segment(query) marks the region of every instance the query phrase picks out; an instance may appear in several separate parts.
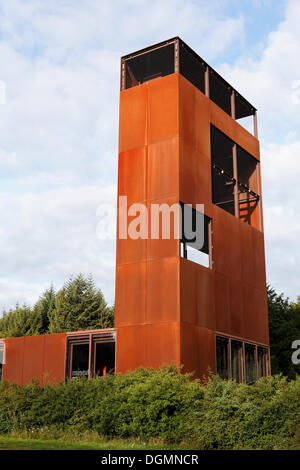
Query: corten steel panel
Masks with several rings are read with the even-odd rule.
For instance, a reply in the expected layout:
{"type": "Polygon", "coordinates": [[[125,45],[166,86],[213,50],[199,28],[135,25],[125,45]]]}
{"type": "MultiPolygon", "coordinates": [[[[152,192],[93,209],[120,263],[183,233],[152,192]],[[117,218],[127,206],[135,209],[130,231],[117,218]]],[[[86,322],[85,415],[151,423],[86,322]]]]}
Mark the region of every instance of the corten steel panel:
{"type": "Polygon", "coordinates": [[[201,348],[201,352],[202,354],[199,359],[199,378],[206,378],[209,371],[216,373],[216,341],[214,332],[212,332],[204,328],[197,328],[198,337],[198,341],[201,348]]]}
{"type": "Polygon", "coordinates": [[[264,237],[262,233],[250,226],[242,222],[240,225],[241,253],[242,261],[242,280],[246,283],[260,289],[266,289],[265,265],[264,256],[264,237]]]}
{"type": "Polygon", "coordinates": [[[43,380],[44,368],[43,370],[44,361],[45,335],[41,335],[37,336],[28,336],[24,337],[24,348],[23,371],[23,384],[29,384],[33,379],[37,379],[42,384],[43,380]]]}
{"type": "Polygon", "coordinates": [[[259,229],[259,212],[258,207],[259,201],[258,204],[254,202],[253,202],[249,204],[249,224],[253,227],[257,229],[259,229]]]}
{"type": "Polygon", "coordinates": [[[203,163],[206,159],[206,164],[210,164],[210,101],[204,94],[190,83],[187,79],[180,75],[179,76],[179,134],[181,142],[185,142],[190,147],[198,151],[203,157],[203,163]]]}
{"type": "Polygon", "coordinates": [[[251,232],[252,239],[253,253],[254,264],[255,280],[255,287],[260,288],[266,291],[266,281],[265,260],[264,237],[263,233],[253,229],[251,232]]]}
{"type": "Polygon", "coordinates": [[[151,325],[146,325],[146,363],[148,367],[156,368],[162,365],[169,365],[173,362],[176,367],[180,367],[180,323],[156,323],[151,325]]]}
{"type": "Polygon", "coordinates": [[[214,330],[216,329],[216,322],[214,306],[214,280],[212,270],[185,259],[181,258],[180,261],[180,315],[181,321],[214,330]]]}
{"type": "Polygon", "coordinates": [[[210,115],[211,123],[230,138],[253,156],[258,160],[260,160],[259,141],[243,127],[239,123],[235,121],[225,112],[214,103],[215,102],[210,101],[210,115]]]}
{"type": "Polygon", "coordinates": [[[147,264],[147,275],[146,294],[147,300],[146,319],[146,323],[150,324],[168,322],[179,322],[180,318],[179,291],[179,257],[175,258],[167,258],[156,261],[149,261],[147,264]]]}
{"type": "Polygon", "coordinates": [[[180,200],[185,203],[190,204],[204,204],[204,210],[205,214],[211,217],[212,213],[211,200],[212,202],[211,181],[211,167],[207,160],[207,158],[187,144],[182,139],[180,142],[180,200]]]}
{"type": "Polygon", "coordinates": [[[146,278],[147,266],[145,262],[138,263],[132,263],[116,267],[116,292],[117,292],[115,308],[115,326],[136,325],[145,323],[146,305],[146,278]]]}
{"type": "Polygon", "coordinates": [[[145,367],[146,365],[146,326],[140,325],[142,326],[131,326],[119,327],[117,330],[116,357],[116,373],[125,373],[131,370],[133,370],[139,367],[145,367]]]}
{"type": "Polygon", "coordinates": [[[197,90],[193,84],[180,75],[179,76],[179,131],[180,139],[188,143],[191,148],[196,149],[196,135],[197,131],[202,133],[202,129],[196,129],[196,122],[195,118],[196,114],[196,98],[195,100],[196,90],[197,90]]]}
{"type": "Polygon", "coordinates": [[[119,117],[120,121],[119,130],[119,152],[127,151],[128,150],[145,146],[147,143],[147,104],[148,84],[145,84],[125,90],[120,95],[120,108],[119,117]]]}
{"type": "Polygon", "coordinates": [[[242,222],[238,219],[224,210],[214,205],[213,230],[213,243],[214,265],[214,270],[229,276],[241,281],[242,271],[241,242],[239,229],[242,222]]]}
{"type": "Polygon", "coordinates": [[[175,227],[176,214],[179,214],[178,197],[168,197],[158,200],[147,201],[147,206],[149,217],[149,237],[146,244],[147,250],[146,256],[148,261],[163,258],[179,256],[179,231],[176,235],[177,223],[175,227]],[[166,223],[167,233],[164,232],[163,216],[166,223]],[[157,238],[151,237],[152,230],[157,238]],[[153,218],[151,214],[154,209],[160,212],[153,212],[153,218]],[[164,211],[165,216],[162,215],[164,211]]]}
{"type": "Polygon", "coordinates": [[[147,199],[152,200],[159,199],[170,196],[178,195],[179,185],[179,141],[178,137],[174,137],[174,138],[160,142],[157,142],[148,146],[148,156],[147,179],[147,199]]]}
{"type": "Polygon", "coordinates": [[[180,320],[189,323],[196,324],[197,318],[197,294],[196,289],[197,275],[196,264],[188,260],[180,258],[180,320]]]}
{"type": "Polygon", "coordinates": [[[66,347],[66,333],[59,333],[46,335],[45,336],[44,359],[43,364],[43,384],[61,381],[65,380],[65,369],[66,347]]]}
{"type": "Polygon", "coordinates": [[[268,334],[267,302],[266,291],[257,289],[248,285],[244,284],[243,290],[244,294],[244,310],[245,338],[251,340],[266,344],[268,344],[269,339],[268,334]]]}
{"type": "Polygon", "coordinates": [[[182,371],[191,373],[195,372],[194,376],[203,379],[207,378],[209,372],[216,372],[215,343],[215,334],[210,330],[189,324],[181,323],[181,365],[183,365],[182,371]]]}
{"type": "Polygon", "coordinates": [[[212,270],[198,265],[196,267],[196,284],[197,306],[197,313],[196,324],[199,326],[214,330],[216,329],[216,320],[214,302],[214,276],[212,270]]]}
{"type": "Polygon", "coordinates": [[[148,103],[148,142],[149,144],[166,140],[178,135],[179,130],[178,121],[178,74],[172,74],[159,79],[154,80],[147,83],[149,96],[148,103]]]}
{"type": "Polygon", "coordinates": [[[198,334],[197,327],[191,324],[181,323],[180,334],[180,342],[181,346],[180,351],[180,365],[184,367],[182,367],[182,373],[193,373],[193,377],[199,377],[200,371],[200,367],[199,359],[202,354],[201,347],[198,340],[198,334]]]}
{"type": "Polygon", "coordinates": [[[146,200],[146,165],[147,147],[140,147],[142,148],[133,149],[119,154],[119,165],[118,192],[119,196],[127,196],[127,202],[128,206],[136,202],[141,202],[146,200]]]}
{"type": "Polygon", "coordinates": [[[243,290],[243,283],[230,278],[228,279],[229,297],[230,333],[235,336],[243,337],[245,333],[244,316],[243,290]]]}
{"type": "Polygon", "coordinates": [[[255,284],[254,258],[257,254],[253,252],[252,235],[251,233],[253,229],[245,223],[240,223],[239,225],[241,245],[241,250],[242,272],[242,281],[251,285],[255,284]]]}
{"type": "Polygon", "coordinates": [[[215,303],[215,310],[216,326],[216,330],[225,333],[230,334],[230,321],[229,298],[229,281],[227,276],[218,272],[214,272],[214,281],[215,303]]]}
{"type": "Polygon", "coordinates": [[[21,385],[23,384],[23,366],[24,344],[24,337],[20,337],[18,338],[9,338],[5,339],[5,357],[6,363],[3,368],[3,379],[4,379],[11,383],[15,383],[21,385]]]}
{"type": "Polygon", "coordinates": [[[207,160],[210,165],[210,101],[200,90],[196,89],[195,92],[195,111],[196,141],[196,150],[200,152],[207,160]]]}
{"type": "MultiPolygon", "coordinates": [[[[140,261],[146,260],[147,254],[146,245],[147,247],[147,240],[139,238],[135,240],[129,237],[125,239],[117,239],[117,248],[116,253],[117,265],[139,262],[140,261]]],[[[128,228],[130,228],[130,222],[136,217],[128,217],[128,228]]]]}

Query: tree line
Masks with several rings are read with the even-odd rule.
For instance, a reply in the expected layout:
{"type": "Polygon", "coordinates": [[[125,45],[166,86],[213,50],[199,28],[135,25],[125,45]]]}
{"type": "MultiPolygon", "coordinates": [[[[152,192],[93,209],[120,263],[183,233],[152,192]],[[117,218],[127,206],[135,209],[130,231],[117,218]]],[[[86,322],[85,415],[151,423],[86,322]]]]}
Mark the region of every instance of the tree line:
{"type": "Polygon", "coordinates": [[[93,329],[110,328],[114,326],[114,307],[107,304],[101,290],[97,288],[91,275],[86,277],[81,274],[75,276],[71,276],[62,288],[56,291],[52,285],[47,289],[43,293],[33,307],[26,305],[16,307],[7,311],[3,311],[0,321],[0,337],[13,337],[44,334],[93,329]]]}

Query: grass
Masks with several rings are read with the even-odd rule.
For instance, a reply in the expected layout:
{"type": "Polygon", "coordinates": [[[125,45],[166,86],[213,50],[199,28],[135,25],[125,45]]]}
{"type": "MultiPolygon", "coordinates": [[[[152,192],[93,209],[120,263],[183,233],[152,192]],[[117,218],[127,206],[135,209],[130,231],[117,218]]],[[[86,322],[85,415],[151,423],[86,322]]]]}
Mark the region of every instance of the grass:
{"type": "Polygon", "coordinates": [[[94,438],[81,440],[83,439],[60,438],[56,439],[41,438],[37,438],[1,435],[0,438],[0,450],[82,450],[184,450],[191,449],[190,446],[182,444],[167,444],[160,442],[142,442],[138,440],[134,440],[116,439],[108,440],[100,438],[96,439],[94,438]]]}

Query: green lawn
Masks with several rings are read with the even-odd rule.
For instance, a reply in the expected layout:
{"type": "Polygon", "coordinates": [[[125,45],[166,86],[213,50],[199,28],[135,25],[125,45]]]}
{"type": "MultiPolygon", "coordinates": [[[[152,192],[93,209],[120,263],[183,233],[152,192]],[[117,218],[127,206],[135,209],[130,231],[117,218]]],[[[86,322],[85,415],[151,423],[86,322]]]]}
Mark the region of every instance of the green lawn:
{"type": "Polygon", "coordinates": [[[171,445],[155,443],[145,443],[132,440],[128,440],[116,439],[107,441],[102,439],[90,441],[84,440],[71,440],[59,439],[55,440],[41,439],[27,438],[7,436],[0,436],[0,450],[6,449],[7,450],[142,450],[140,449],[149,450],[165,450],[188,449],[188,446],[180,445],[171,445]]]}

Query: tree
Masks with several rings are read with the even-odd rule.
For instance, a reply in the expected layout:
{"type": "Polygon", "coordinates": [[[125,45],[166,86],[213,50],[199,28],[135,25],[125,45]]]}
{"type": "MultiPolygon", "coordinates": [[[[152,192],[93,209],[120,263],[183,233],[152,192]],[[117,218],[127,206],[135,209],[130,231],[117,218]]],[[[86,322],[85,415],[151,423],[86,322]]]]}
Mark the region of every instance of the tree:
{"type": "Polygon", "coordinates": [[[70,277],[61,290],[56,294],[55,307],[50,318],[49,333],[94,329],[113,327],[114,312],[113,307],[108,307],[101,290],[96,288],[93,280],[91,276],[86,278],[80,273],[76,278],[70,277]]]}
{"type": "Polygon", "coordinates": [[[41,320],[41,327],[40,334],[46,334],[49,330],[50,319],[54,316],[55,309],[56,293],[52,284],[48,289],[46,289],[37,302],[34,307],[34,310],[37,316],[40,316],[41,320]]]}
{"type": "Polygon", "coordinates": [[[0,320],[0,337],[15,337],[22,336],[37,335],[41,333],[42,322],[39,313],[33,309],[25,305],[22,308],[17,305],[15,309],[8,312],[3,312],[3,316],[0,320]]]}
{"type": "Polygon", "coordinates": [[[33,308],[25,305],[22,308],[17,305],[15,309],[3,312],[0,321],[0,338],[33,335],[79,330],[109,328],[114,326],[114,306],[108,306],[100,289],[96,288],[92,276],[84,277],[81,273],[76,277],[70,277],[61,290],[56,293],[53,285],[46,289],[35,304],[33,308]]]}
{"type": "Polygon", "coordinates": [[[292,380],[300,371],[299,365],[294,365],[292,362],[292,354],[294,351],[292,348],[293,341],[300,340],[300,300],[296,303],[289,302],[289,298],[284,298],[283,294],[278,295],[269,285],[267,289],[268,297],[269,330],[270,336],[271,364],[272,375],[282,373],[292,380]]]}

